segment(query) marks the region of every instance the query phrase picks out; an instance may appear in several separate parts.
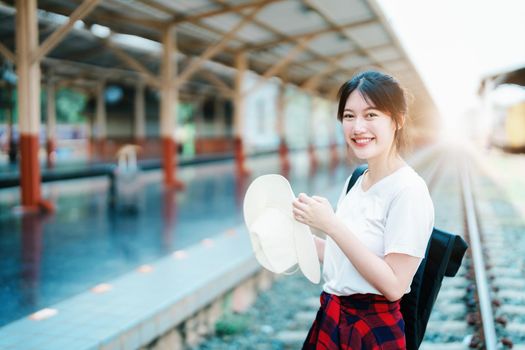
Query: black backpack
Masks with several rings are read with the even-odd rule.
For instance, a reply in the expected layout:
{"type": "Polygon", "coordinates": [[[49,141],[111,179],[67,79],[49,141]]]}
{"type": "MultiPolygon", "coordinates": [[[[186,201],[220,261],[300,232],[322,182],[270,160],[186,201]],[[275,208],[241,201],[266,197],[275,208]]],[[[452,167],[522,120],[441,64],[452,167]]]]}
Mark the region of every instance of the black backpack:
{"type": "MultiPolygon", "coordinates": [[[[425,257],[422,261],[411,283],[411,291],[403,296],[401,300],[401,311],[405,324],[405,333],[407,350],[417,350],[422,342],[431,311],[437,297],[444,276],[451,277],[455,276],[461,264],[464,255],[468,246],[462,237],[433,228],[433,230],[426,250],[425,257]]],[[[367,164],[358,167],[354,170],[347,188],[346,192],[347,194],[357,180],[367,169],[367,164]]]]}

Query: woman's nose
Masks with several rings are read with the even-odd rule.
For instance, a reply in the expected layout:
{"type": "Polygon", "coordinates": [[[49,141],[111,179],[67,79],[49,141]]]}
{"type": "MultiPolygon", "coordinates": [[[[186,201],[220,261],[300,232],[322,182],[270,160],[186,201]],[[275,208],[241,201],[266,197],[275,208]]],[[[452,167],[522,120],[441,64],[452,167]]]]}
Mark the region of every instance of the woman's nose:
{"type": "Polygon", "coordinates": [[[365,131],[365,122],[362,118],[358,117],[356,117],[354,123],[354,132],[360,132],[365,131]]]}

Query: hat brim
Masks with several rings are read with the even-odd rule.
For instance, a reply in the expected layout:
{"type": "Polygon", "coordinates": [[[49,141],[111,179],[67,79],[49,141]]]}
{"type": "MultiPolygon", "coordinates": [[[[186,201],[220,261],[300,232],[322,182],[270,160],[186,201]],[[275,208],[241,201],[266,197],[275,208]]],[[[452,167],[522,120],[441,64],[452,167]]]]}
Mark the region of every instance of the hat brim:
{"type": "Polygon", "coordinates": [[[320,265],[314,238],[308,225],[298,222],[294,219],[294,236],[298,265],[303,273],[312,283],[317,284],[320,282],[320,265]]]}
{"type": "Polygon", "coordinates": [[[292,211],[293,207],[291,202],[295,199],[295,195],[287,179],[281,175],[275,174],[261,175],[251,183],[245,195],[243,206],[243,210],[245,222],[248,229],[254,222],[260,213],[267,208],[275,208],[286,214],[293,222],[293,229],[291,233],[293,236],[296,255],[299,267],[305,276],[313,283],[319,283],[320,279],[320,266],[313,236],[308,226],[297,221],[293,218],[292,211]]]}

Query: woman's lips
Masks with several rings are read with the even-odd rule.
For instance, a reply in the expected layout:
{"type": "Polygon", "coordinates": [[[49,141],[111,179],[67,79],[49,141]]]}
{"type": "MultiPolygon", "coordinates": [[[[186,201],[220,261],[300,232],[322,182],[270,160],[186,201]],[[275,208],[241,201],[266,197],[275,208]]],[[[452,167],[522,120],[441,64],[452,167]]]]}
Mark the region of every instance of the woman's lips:
{"type": "Polygon", "coordinates": [[[359,137],[361,138],[352,138],[353,143],[357,146],[360,147],[364,147],[370,143],[370,142],[375,139],[373,137],[367,138],[359,137]]]}

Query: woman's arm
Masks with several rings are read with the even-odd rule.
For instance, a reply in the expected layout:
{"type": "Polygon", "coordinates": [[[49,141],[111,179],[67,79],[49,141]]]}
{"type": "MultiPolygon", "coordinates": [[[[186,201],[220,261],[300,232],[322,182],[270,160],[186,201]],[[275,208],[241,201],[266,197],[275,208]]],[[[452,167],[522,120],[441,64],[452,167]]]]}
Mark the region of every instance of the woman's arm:
{"type": "Polygon", "coordinates": [[[357,237],[335,214],[327,199],[315,196],[310,198],[304,194],[300,194],[299,198],[293,202],[293,212],[296,220],[323,231],[334,240],[363,277],[389,300],[394,301],[400,299],[409,286],[421,259],[406,254],[396,253],[387,254],[384,260],[370,251],[357,237]]]}

